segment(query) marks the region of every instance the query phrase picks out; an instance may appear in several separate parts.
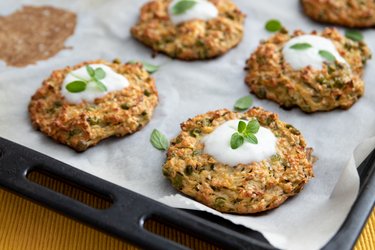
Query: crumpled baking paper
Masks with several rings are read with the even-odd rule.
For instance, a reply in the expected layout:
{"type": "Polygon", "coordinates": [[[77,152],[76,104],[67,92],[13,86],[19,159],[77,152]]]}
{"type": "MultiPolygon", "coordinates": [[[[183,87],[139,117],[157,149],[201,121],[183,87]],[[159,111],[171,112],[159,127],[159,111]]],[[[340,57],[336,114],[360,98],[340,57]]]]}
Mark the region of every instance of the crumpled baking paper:
{"type": "MultiPolygon", "coordinates": [[[[271,36],[264,28],[265,21],[278,18],[289,30],[302,29],[306,31],[321,30],[326,26],[311,21],[304,16],[298,0],[273,0],[257,1],[235,0],[240,9],[247,14],[244,39],[239,46],[220,58],[199,62],[185,62],[171,59],[159,54],[154,60],[151,56],[151,51],[130,37],[129,28],[137,22],[139,8],[144,4],[146,0],[92,0],[70,1],[27,0],[19,1],[2,0],[0,4],[0,15],[8,14],[24,5],[52,5],[74,11],[78,16],[78,24],[74,35],[65,44],[73,47],[62,51],[52,58],[24,68],[7,67],[4,63],[0,62],[0,136],[34,149],[82,170],[171,206],[205,210],[260,232],[276,247],[290,249],[317,249],[325,245],[341,226],[357,196],[359,185],[359,179],[355,168],[375,146],[375,125],[375,78],[371,77],[375,69],[374,61],[369,61],[364,77],[366,85],[365,95],[348,111],[338,110],[307,115],[297,109],[285,111],[272,102],[254,97],[254,105],[278,113],[281,119],[292,124],[301,131],[319,159],[314,166],[315,177],[307,184],[302,192],[278,208],[258,216],[244,216],[221,214],[180,195],[176,192],[162,175],[161,170],[166,154],[155,149],[149,142],[150,133],[155,127],[171,138],[178,134],[180,123],[196,115],[212,110],[224,108],[232,109],[235,101],[249,92],[244,82],[245,72],[245,61],[261,40],[271,36]],[[83,153],[77,153],[66,146],[59,144],[31,127],[27,109],[30,98],[52,70],[98,58],[110,60],[120,57],[123,61],[142,60],[162,66],[154,75],[160,96],[160,102],[150,123],[143,130],[124,138],[108,139],[83,153]]],[[[364,38],[374,52],[375,31],[363,30],[364,38]]]]}

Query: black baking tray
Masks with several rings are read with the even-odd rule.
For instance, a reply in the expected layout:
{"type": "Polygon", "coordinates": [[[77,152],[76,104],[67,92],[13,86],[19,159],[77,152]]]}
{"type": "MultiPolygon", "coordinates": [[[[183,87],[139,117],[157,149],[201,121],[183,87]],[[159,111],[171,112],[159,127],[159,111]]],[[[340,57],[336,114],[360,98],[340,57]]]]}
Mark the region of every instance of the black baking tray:
{"type": "MultiPolygon", "coordinates": [[[[232,223],[219,217],[205,212],[175,209],[84,172],[40,153],[0,137],[0,187],[4,188],[91,226],[123,239],[129,242],[146,249],[187,249],[186,247],[148,231],[142,226],[147,219],[155,219],[225,249],[275,249],[260,233],[232,223]],[[112,205],[105,209],[97,209],[31,181],[27,178],[27,174],[33,171],[38,171],[47,173],[68,182],[94,192],[104,197],[112,199],[112,205]]],[[[338,232],[323,249],[352,249],[366,221],[374,206],[375,200],[375,149],[358,168],[360,179],[360,192],[348,216],[338,232]]]]}

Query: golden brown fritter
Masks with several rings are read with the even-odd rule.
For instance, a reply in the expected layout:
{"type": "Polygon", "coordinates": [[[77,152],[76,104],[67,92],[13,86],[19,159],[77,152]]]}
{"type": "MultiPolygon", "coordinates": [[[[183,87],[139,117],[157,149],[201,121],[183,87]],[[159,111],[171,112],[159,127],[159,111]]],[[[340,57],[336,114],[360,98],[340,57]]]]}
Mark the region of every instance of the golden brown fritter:
{"type": "Polygon", "coordinates": [[[254,108],[244,113],[238,113],[223,109],[196,116],[181,124],[181,132],[172,142],[167,154],[167,159],[162,171],[176,189],[204,204],[222,212],[242,214],[255,213],[275,208],[281,205],[285,200],[301,191],[303,187],[313,176],[311,148],[307,148],[304,138],[296,128],[279,120],[278,115],[259,108],[254,108]],[[257,118],[261,126],[268,128],[274,133],[277,138],[276,155],[258,162],[253,162],[249,164],[239,164],[233,167],[220,163],[211,156],[203,153],[204,145],[202,141],[202,137],[212,132],[219,126],[229,120],[242,119],[249,120],[253,117],[257,118]]]}
{"type": "Polygon", "coordinates": [[[243,24],[245,16],[235,5],[231,0],[208,0],[216,6],[219,12],[218,17],[208,21],[200,20],[193,20],[176,25],[171,22],[168,13],[168,6],[172,0],[155,0],[147,3],[142,7],[139,21],[131,30],[132,35],[138,40],[155,51],[164,53],[171,57],[186,60],[190,60],[207,59],[219,56],[225,53],[230,49],[236,46],[241,40],[243,36],[243,24]]]}
{"type": "Polygon", "coordinates": [[[115,136],[123,136],[137,131],[147,124],[151,117],[154,109],[158,102],[158,94],[154,80],[146,71],[141,64],[122,64],[118,62],[111,63],[101,60],[85,62],[72,67],[67,67],[63,69],[54,71],[50,77],[44,81],[42,86],[33,96],[29,105],[29,112],[33,126],[54,139],[59,142],[67,145],[77,151],[85,151],[88,147],[96,145],[100,141],[108,137],[115,136]],[[72,104],[67,102],[61,94],[61,88],[66,75],[70,72],[88,64],[104,64],[113,69],[116,73],[124,75],[129,80],[129,86],[121,90],[111,92],[100,98],[95,99],[94,103],[89,103],[85,101],[78,104],[72,104]]]}
{"type": "Polygon", "coordinates": [[[309,66],[299,70],[294,70],[284,59],[282,51],[284,45],[291,39],[297,36],[306,34],[298,29],[291,35],[284,29],[266,41],[262,42],[256,50],[247,61],[247,67],[248,73],[245,80],[246,84],[250,87],[252,92],[260,98],[266,98],[276,102],[287,109],[298,105],[304,112],[328,111],[337,108],[348,109],[364,94],[364,84],[361,78],[367,60],[371,58],[371,53],[365,42],[355,42],[343,36],[335,29],[327,28],[322,33],[312,32],[311,34],[318,35],[330,39],[334,44],[340,55],[346,60],[350,67],[338,62],[324,64],[322,70],[317,70],[309,66]]]}
{"type": "Polygon", "coordinates": [[[370,27],[375,25],[375,0],[301,0],[303,7],[304,11],[308,16],[317,21],[320,22],[335,24],[350,27],[370,27]]]}

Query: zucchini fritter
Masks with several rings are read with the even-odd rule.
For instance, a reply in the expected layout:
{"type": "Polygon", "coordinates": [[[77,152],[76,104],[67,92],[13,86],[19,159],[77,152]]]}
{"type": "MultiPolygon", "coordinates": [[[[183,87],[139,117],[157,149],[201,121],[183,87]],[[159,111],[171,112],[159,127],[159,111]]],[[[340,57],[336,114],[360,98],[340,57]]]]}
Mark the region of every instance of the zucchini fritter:
{"type": "Polygon", "coordinates": [[[33,126],[54,139],[59,142],[67,145],[77,151],[85,151],[88,147],[96,145],[100,141],[108,137],[115,136],[122,136],[136,132],[148,123],[151,118],[154,109],[158,102],[158,92],[157,92],[154,79],[150,76],[140,63],[134,64],[122,64],[118,62],[111,63],[101,60],[85,62],[72,67],[67,67],[63,69],[54,71],[49,78],[44,81],[43,84],[32,97],[29,107],[29,112],[33,126]],[[116,73],[124,75],[129,80],[129,86],[121,90],[111,92],[100,98],[95,99],[95,103],[89,103],[85,101],[78,104],[72,104],[67,102],[61,94],[61,87],[66,75],[70,72],[83,66],[89,64],[104,64],[113,69],[116,73]]]}
{"type": "Polygon", "coordinates": [[[167,154],[167,160],[163,167],[163,173],[171,182],[176,189],[204,204],[222,212],[241,214],[255,213],[275,208],[281,205],[285,200],[301,191],[303,187],[313,176],[312,164],[313,160],[311,148],[307,148],[304,138],[296,128],[279,120],[278,115],[259,108],[254,108],[244,113],[236,113],[225,109],[209,112],[191,119],[181,124],[181,133],[173,139],[167,154]],[[239,164],[233,167],[220,163],[211,156],[203,153],[204,145],[202,141],[203,136],[212,132],[219,126],[228,120],[243,119],[248,120],[253,117],[257,118],[261,126],[268,128],[274,133],[277,138],[276,150],[277,154],[261,161],[248,164],[239,164]]]}
{"type": "Polygon", "coordinates": [[[357,27],[361,28],[370,27],[375,25],[375,2],[372,0],[301,0],[303,7],[304,11],[308,16],[317,21],[320,22],[335,24],[350,27],[357,27]]]}
{"type": "Polygon", "coordinates": [[[245,16],[235,5],[231,0],[210,0],[218,9],[219,13],[217,18],[212,19],[208,21],[200,20],[193,20],[176,25],[171,22],[168,12],[168,6],[172,0],[154,0],[147,3],[142,7],[139,21],[131,30],[132,35],[138,40],[155,51],[164,53],[171,57],[186,60],[194,60],[214,58],[225,53],[230,49],[236,46],[241,40],[243,36],[243,24],[245,16]]]}
{"type": "Polygon", "coordinates": [[[294,70],[285,60],[283,56],[282,49],[287,42],[294,37],[306,34],[299,30],[290,35],[285,29],[279,32],[266,41],[261,42],[256,50],[247,61],[246,69],[248,72],[245,81],[250,88],[252,92],[260,98],[266,98],[276,102],[286,108],[299,107],[305,112],[328,111],[337,108],[348,109],[364,94],[364,84],[361,78],[367,60],[371,58],[371,53],[365,42],[355,42],[341,35],[336,29],[326,28],[322,33],[312,32],[313,35],[319,35],[331,40],[339,53],[351,67],[337,61],[333,63],[324,63],[322,70],[317,70],[309,66],[299,70],[294,70]]]}

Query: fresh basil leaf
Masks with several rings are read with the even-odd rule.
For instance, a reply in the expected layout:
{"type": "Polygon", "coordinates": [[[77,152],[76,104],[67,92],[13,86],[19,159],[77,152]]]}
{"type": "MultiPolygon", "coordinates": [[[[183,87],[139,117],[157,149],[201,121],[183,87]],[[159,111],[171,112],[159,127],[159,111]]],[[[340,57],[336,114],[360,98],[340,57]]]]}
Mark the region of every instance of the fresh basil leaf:
{"type": "Polygon", "coordinates": [[[319,53],[320,57],[321,56],[329,62],[335,62],[336,60],[335,56],[331,53],[328,51],[324,50],[320,50],[319,53]]]}
{"type": "Polygon", "coordinates": [[[275,32],[279,31],[282,27],[281,23],[279,23],[281,22],[275,19],[272,19],[268,21],[267,22],[265,25],[265,29],[270,32],[275,32]]]}
{"type": "Polygon", "coordinates": [[[95,72],[93,68],[89,65],[86,65],[86,69],[90,77],[94,77],[95,76],[95,72]]]}
{"type": "Polygon", "coordinates": [[[364,38],[362,34],[358,31],[354,30],[346,30],[345,32],[345,36],[350,39],[357,42],[360,41],[362,41],[364,38]]]}
{"type": "Polygon", "coordinates": [[[245,135],[245,140],[250,143],[254,144],[258,144],[258,140],[257,137],[253,134],[247,134],[249,135],[245,135]]]}
{"type": "Polygon", "coordinates": [[[260,127],[260,125],[257,119],[254,119],[249,122],[248,123],[246,127],[246,131],[245,129],[246,134],[255,134],[259,131],[260,127]]]}
{"type": "Polygon", "coordinates": [[[86,89],[86,85],[87,85],[85,82],[81,81],[75,81],[68,83],[65,87],[69,92],[74,93],[78,93],[84,91],[86,89]]]}
{"type": "Polygon", "coordinates": [[[167,150],[169,146],[169,142],[167,138],[160,132],[156,129],[154,129],[151,134],[150,141],[153,146],[157,149],[162,150],[167,150]]]}
{"type": "Polygon", "coordinates": [[[244,142],[244,140],[243,136],[236,132],[237,133],[234,133],[231,137],[231,139],[230,144],[232,149],[236,149],[240,147],[244,142]]]}
{"type": "Polygon", "coordinates": [[[176,15],[180,15],[184,13],[196,5],[197,2],[193,0],[179,0],[172,8],[172,14],[176,15]]]}
{"type": "Polygon", "coordinates": [[[104,70],[103,69],[99,67],[100,68],[95,69],[94,76],[97,80],[101,80],[105,78],[106,74],[104,70]]]}
{"type": "Polygon", "coordinates": [[[151,74],[155,72],[159,69],[160,66],[154,65],[151,64],[146,62],[142,62],[143,65],[146,71],[151,74]]]}
{"type": "Polygon", "coordinates": [[[252,105],[253,101],[251,96],[246,96],[244,97],[243,97],[237,100],[234,106],[235,108],[236,109],[242,111],[246,110],[252,105]]]}
{"type": "Polygon", "coordinates": [[[292,49],[299,50],[305,50],[313,47],[308,43],[297,43],[289,47],[292,49]]]}
{"type": "Polygon", "coordinates": [[[243,133],[246,128],[246,123],[243,121],[239,121],[237,130],[239,131],[237,132],[243,133]]]}
{"type": "Polygon", "coordinates": [[[98,81],[95,77],[94,79],[94,83],[95,82],[98,89],[103,92],[107,91],[107,87],[99,80],[98,81]]]}

